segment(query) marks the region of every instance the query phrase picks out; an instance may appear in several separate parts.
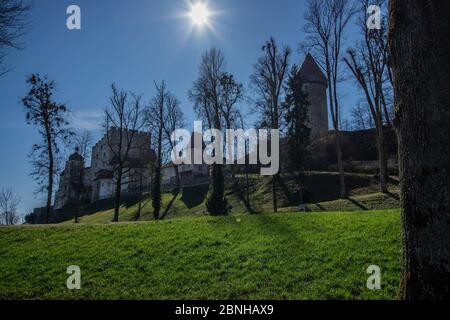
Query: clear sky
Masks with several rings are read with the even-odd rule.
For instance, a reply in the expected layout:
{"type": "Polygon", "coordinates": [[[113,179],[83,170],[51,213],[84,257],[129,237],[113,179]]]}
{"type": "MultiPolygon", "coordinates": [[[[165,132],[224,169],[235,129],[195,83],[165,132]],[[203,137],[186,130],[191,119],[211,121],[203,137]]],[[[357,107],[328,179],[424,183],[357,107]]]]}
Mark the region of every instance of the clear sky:
{"type": "MultiPolygon", "coordinates": [[[[182,101],[182,108],[190,123],[196,119],[192,105],[186,95],[197,75],[197,67],[202,53],[213,46],[221,49],[226,57],[228,69],[247,89],[253,64],[260,54],[260,47],[271,35],[279,42],[290,46],[294,51],[292,63],[301,63],[303,56],[298,50],[298,45],[304,38],[302,31],[305,0],[209,0],[208,8],[215,13],[210,19],[211,28],[192,29],[192,20],[183,16],[191,8],[186,0],[34,0],[29,17],[29,31],[24,38],[25,49],[18,51],[10,51],[6,64],[13,70],[0,79],[0,187],[12,187],[22,198],[20,213],[28,213],[35,207],[45,205],[44,197],[34,195],[36,184],[29,176],[30,168],[28,156],[32,145],[38,141],[36,129],[26,125],[23,109],[20,100],[27,92],[25,82],[27,75],[38,72],[47,75],[58,83],[57,101],[66,103],[74,113],[73,126],[78,130],[91,130],[96,141],[102,133],[101,127],[102,109],[107,105],[111,83],[115,82],[119,87],[144,95],[147,102],[154,93],[153,81],[165,80],[169,88],[182,101]],[[69,31],[66,27],[66,9],[71,3],[81,7],[82,30],[69,31]]],[[[354,106],[359,97],[353,81],[349,80],[341,85],[341,93],[344,116],[354,106]]],[[[249,105],[241,105],[249,121],[255,118],[249,113],[249,105]]],[[[349,42],[354,32],[350,30],[349,42]]]]}

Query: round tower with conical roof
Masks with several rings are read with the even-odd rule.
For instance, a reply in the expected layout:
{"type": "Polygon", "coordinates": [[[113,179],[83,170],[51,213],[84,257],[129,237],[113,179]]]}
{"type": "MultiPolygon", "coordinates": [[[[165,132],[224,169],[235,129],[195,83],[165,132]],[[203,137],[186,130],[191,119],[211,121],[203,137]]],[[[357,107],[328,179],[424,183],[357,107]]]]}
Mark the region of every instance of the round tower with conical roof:
{"type": "Polygon", "coordinates": [[[298,70],[297,75],[303,83],[303,90],[308,95],[309,107],[309,118],[310,126],[312,130],[311,134],[314,136],[327,132],[329,130],[328,123],[327,91],[328,80],[312,56],[308,53],[302,65],[298,70]]]}

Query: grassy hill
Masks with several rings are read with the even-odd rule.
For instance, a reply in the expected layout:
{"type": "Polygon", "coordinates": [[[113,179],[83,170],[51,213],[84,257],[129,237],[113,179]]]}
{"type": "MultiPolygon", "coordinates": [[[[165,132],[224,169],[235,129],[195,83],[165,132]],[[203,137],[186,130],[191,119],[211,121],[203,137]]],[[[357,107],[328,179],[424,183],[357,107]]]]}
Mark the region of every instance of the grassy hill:
{"type": "MultiPolygon", "coordinates": [[[[359,174],[346,174],[347,187],[350,191],[350,197],[345,200],[339,200],[339,177],[338,173],[322,172],[307,172],[305,179],[305,196],[310,211],[353,211],[391,209],[399,207],[398,188],[398,183],[394,178],[390,178],[389,189],[393,192],[389,194],[378,193],[379,188],[377,179],[373,175],[359,174]]],[[[239,177],[237,185],[229,180],[226,187],[226,194],[232,208],[231,214],[272,212],[272,199],[271,178],[256,176],[250,178],[250,204],[246,204],[244,195],[246,183],[243,177],[239,177]]],[[[175,195],[168,193],[163,195],[163,214],[165,219],[185,217],[200,216],[207,214],[205,207],[205,200],[208,190],[208,186],[199,186],[201,187],[185,188],[182,193],[175,195]]],[[[107,223],[112,220],[114,203],[111,199],[92,204],[86,207],[81,222],[86,223],[107,223]]],[[[282,176],[278,183],[278,204],[281,211],[295,211],[297,202],[296,185],[289,176],[282,176]]],[[[138,206],[136,197],[126,198],[121,208],[120,221],[125,222],[135,222],[138,206]]],[[[143,201],[142,215],[138,221],[153,221],[151,200],[148,194],[143,201]]]]}
{"type": "Polygon", "coordinates": [[[154,222],[110,224],[0,227],[0,299],[219,299],[394,299],[399,281],[400,265],[400,218],[397,210],[344,213],[289,213],[188,218],[154,222]],[[369,265],[379,265],[382,270],[382,290],[372,292],[366,288],[367,275],[366,270],[369,265]],[[66,267],[77,264],[81,268],[82,288],[78,291],[66,290],[66,267]]]}

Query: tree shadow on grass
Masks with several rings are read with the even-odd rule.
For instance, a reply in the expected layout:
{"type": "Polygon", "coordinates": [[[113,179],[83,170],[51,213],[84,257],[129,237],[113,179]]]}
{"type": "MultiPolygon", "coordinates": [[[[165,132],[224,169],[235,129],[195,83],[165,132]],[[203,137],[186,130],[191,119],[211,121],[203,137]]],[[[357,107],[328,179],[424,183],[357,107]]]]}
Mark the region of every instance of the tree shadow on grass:
{"type": "Polygon", "coordinates": [[[283,192],[285,195],[286,199],[287,199],[289,204],[294,205],[298,203],[299,202],[298,195],[292,193],[285,181],[281,176],[276,176],[276,179],[283,192]]]}
{"type": "Polygon", "coordinates": [[[238,199],[239,201],[243,203],[246,209],[246,210],[249,214],[253,214],[257,213],[253,207],[252,206],[251,201],[247,201],[245,194],[246,194],[246,191],[242,189],[237,179],[236,178],[233,182],[233,188],[234,194],[238,199]]]}
{"type": "Polygon", "coordinates": [[[399,179],[389,176],[388,175],[387,180],[388,183],[398,185],[400,183],[399,179]]]}
{"type": "Polygon", "coordinates": [[[313,204],[318,207],[321,211],[326,212],[327,211],[321,204],[317,203],[313,204]]]}
{"type": "Polygon", "coordinates": [[[189,187],[183,188],[181,200],[186,206],[187,208],[191,209],[202,204],[205,200],[209,190],[209,185],[205,185],[201,186],[189,187]]]}
{"type": "Polygon", "coordinates": [[[173,205],[173,204],[178,196],[179,195],[179,191],[176,191],[173,196],[171,200],[166,207],[166,208],[163,214],[160,218],[160,220],[162,220],[166,217],[173,205]]]}
{"type": "Polygon", "coordinates": [[[353,199],[349,197],[348,199],[347,197],[348,200],[359,208],[365,211],[368,211],[369,209],[359,202],[354,199],[353,199]]]}
{"type": "Polygon", "coordinates": [[[275,235],[281,238],[286,239],[286,241],[290,241],[294,240],[300,245],[305,242],[299,236],[299,234],[294,230],[287,223],[283,223],[278,217],[273,215],[262,214],[260,215],[254,215],[260,224],[261,233],[265,233],[269,235],[275,235]]]}
{"type": "Polygon", "coordinates": [[[389,192],[388,192],[385,194],[392,198],[399,201],[400,199],[401,198],[397,195],[393,193],[389,192]]]}

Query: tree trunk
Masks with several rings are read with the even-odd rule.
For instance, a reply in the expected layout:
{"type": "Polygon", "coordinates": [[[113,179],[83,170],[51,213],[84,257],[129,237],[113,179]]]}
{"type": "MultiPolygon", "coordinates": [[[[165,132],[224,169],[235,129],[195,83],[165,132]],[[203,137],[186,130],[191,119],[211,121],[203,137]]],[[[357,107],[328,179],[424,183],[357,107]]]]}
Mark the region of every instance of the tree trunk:
{"type": "Polygon", "coordinates": [[[336,139],[337,158],[340,178],[341,194],[341,198],[344,199],[348,197],[345,182],[345,175],[343,162],[342,157],[341,139],[341,135],[340,130],[341,130],[340,119],[340,114],[339,103],[337,95],[337,75],[338,71],[337,66],[337,60],[335,66],[335,71],[333,74],[333,90],[335,119],[336,139]]]}
{"type": "Polygon", "coordinates": [[[160,217],[161,205],[161,166],[158,164],[155,170],[153,185],[152,199],[153,209],[154,219],[159,221],[160,217]]]}
{"type": "Polygon", "coordinates": [[[212,215],[224,215],[228,214],[228,204],[227,200],[224,195],[225,185],[224,177],[223,172],[223,165],[213,164],[212,167],[212,187],[207,199],[206,205],[208,212],[212,215]]]}
{"type": "Polygon", "coordinates": [[[274,213],[277,213],[278,209],[277,205],[277,201],[276,184],[276,179],[278,175],[274,175],[272,181],[272,189],[273,203],[273,207],[274,213]]]}
{"type": "Polygon", "coordinates": [[[49,155],[50,160],[49,162],[48,183],[47,194],[46,215],[46,224],[50,223],[49,222],[51,212],[52,204],[53,183],[53,177],[54,165],[53,154],[50,150],[49,155]]]}
{"type": "Polygon", "coordinates": [[[406,1],[390,0],[390,45],[395,93],[396,115],[395,124],[399,142],[399,157],[400,161],[403,253],[402,278],[399,296],[403,299],[450,299],[450,58],[450,1],[410,0],[406,1]]]}
{"type": "Polygon", "coordinates": [[[178,188],[177,192],[182,192],[182,188],[180,176],[179,169],[178,165],[175,165],[175,170],[176,180],[177,190],[178,188]]]}
{"type": "Polygon", "coordinates": [[[119,220],[119,214],[121,202],[121,192],[122,178],[122,174],[123,168],[122,170],[122,165],[120,164],[118,169],[117,172],[116,190],[115,197],[115,206],[113,222],[118,222],[119,220]]]}
{"type": "Polygon", "coordinates": [[[383,193],[388,193],[387,182],[387,168],[387,155],[384,137],[383,127],[378,125],[376,129],[377,133],[377,137],[376,137],[378,153],[379,163],[380,187],[380,191],[383,193]]]}
{"type": "Polygon", "coordinates": [[[142,208],[143,188],[143,169],[141,169],[140,173],[139,186],[139,190],[138,194],[139,194],[138,208],[135,218],[136,221],[140,219],[141,215],[142,208]]]}
{"type": "Polygon", "coordinates": [[[338,167],[340,179],[340,186],[341,198],[343,199],[347,198],[348,195],[346,189],[345,178],[344,167],[342,159],[342,151],[340,141],[340,132],[336,130],[336,134],[335,138],[336,144],[337,157],[338,167]]]}
{"type": "Polygon", "coordinates": [[[303,191],[302,184],[302,176],[299,172],[298,174],[297,180],[298,188],[299,204],[302,205],[304,205],[303,191]]]}
{"type": "Polygon", "coordinates": [[[46,116],[46,125],[45,123],[47,142],[47,149],[49,161],[48,174],[47,198],[46,209],[46,216],[45,220],[47,225],[49,223],[52,206],[52,202],[54,171],[54,157],[53,153],[52,134],[49,121],[48,116],[46,116]]]}
{"type": "MultiPolygon", "coordinates": [[[[163,131],[162,123],[163,119],[161,117],[158,132],[158,142],[157,148],[158,148],[154,179],[153,184],[153,190],[152,195],[153,199],[152,204],[153,202],[154,218],[155,220],[159,220],[160,216],[161,206],[161,182],[162,160],[162,129],[163,131]]],[[[162,111],[160,108],[160,115],[162,115],[162,111]]]]}
{"type": "Polygon", "coordinates": [[[245,174],[246,178],[246,200],[249,206],[250,206],[250,192],[249,179],[249,175],[247,169],[246,170],[246,176],[245,174]]]}

